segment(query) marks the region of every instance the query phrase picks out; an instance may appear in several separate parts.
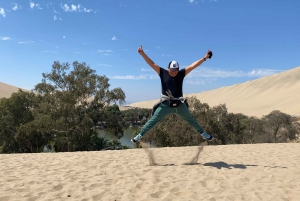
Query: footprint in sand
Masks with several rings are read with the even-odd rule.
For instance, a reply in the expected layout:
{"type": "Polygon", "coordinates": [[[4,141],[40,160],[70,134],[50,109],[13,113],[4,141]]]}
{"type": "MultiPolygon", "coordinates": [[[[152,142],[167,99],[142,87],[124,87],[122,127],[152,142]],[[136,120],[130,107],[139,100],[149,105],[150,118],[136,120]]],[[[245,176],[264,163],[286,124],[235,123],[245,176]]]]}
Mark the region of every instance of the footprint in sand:
{"type": "Polygon", "coordinates": [[[198,148],[198,150],[196,154],[191,160],[190,162],[184,163],[181,165],[197,165],[199,164],[198,161],[200,153],[202,152],[205,145],[207,145],[207,142],[204,142],[200,144],[198,148]]]}
{"type": "MultiPolygon", "coordinates": [[[[150,166],[154,166],[158,165],[155,161],[153,151],[148,148],[150,148],[146,143],[140,142],[141,147],[145,150],[148,155],[149,162],[150,166]]],[[[181,165],[196,165],[200,164],[198,162],[199,156],[205,145],[207,145],[207,142],[204,142],[199,145],[196,155],[188,162],[181,165]]],[[[167,164],[163,166],[172,166],[175,164],[167,164]]]]}

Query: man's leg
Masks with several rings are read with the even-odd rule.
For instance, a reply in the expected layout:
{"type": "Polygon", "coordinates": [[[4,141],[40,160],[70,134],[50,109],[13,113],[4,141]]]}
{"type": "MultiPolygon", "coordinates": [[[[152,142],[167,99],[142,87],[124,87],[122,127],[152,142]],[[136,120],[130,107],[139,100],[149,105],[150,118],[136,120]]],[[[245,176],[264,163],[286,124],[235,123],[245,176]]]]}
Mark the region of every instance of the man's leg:
{"type": "Polygon", "coordinates": [[[154,114],[143,127],[139,134],[131,140],[134,142],[138,141],[141,137],[145,134],[154,126],[165,117],[170,114],[175,112],[168,105],[164,103],[161,103],[156,110],[154,114]]]}
{"type": "Polygon", "coordinates": [[[177,115],[188,123],[192,126],[201,134],[204,139],[212,140],[213,138],[214,137],[204,132],[203,129],[196,120],[191,114],[189,110],[186,105],[187,104],[180,104],[177,108],[177,115]]]}

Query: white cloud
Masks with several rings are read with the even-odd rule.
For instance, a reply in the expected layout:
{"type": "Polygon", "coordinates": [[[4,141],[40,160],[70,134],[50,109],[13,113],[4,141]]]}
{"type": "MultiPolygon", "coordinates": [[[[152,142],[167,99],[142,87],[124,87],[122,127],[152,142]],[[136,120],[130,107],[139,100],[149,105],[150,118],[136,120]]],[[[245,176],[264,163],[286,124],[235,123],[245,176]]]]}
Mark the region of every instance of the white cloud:
{"type": "Polygon", "coordinates": [[[206,83],[203,79],[199,80],[193,80],[189,79],[185,82],[188,84],[195,85],[204,85],[206,83]]]}
{"type": "Polygon", "coordinates": [[[17,11],[15,10],[21,9],[21,6],[16,3],[14,3],[14,7],[13,5],[12,10],[17,11]]]}
{"type": "Polygon", "coordinates": [[[112,55],[112,52],[114,51],[110,50],[98,50],[99,53],[104,56],[108,56],[112,55]]]}
{"type": "Polygon", "coordinates": [[[147,79],[147,76],[143,75],[136,76],[130,75],[127,75],[123,76],[113,76],[110,78],[115,79],[121,79],[132,80],[136,80],[147,79]]]}
{"type": "Polygon", "coordinates": [[[189,76],[190,77],[201,77],[216,78],[220,78],[239,77],[262,77],[270,75],[277,73],[282,72],[281,70],[269,69],[255,69],[248,72],[246,72],[239,70],[233,71],[217,70],[206,68],[200,68],[202,69],[197,69],[191,72],[189,76]]]}
{"type": "Polygon", "coordinates": [[[3,15],[1,16],[6,17],[5,10],[2,8],[0,8],[0,15],[3,15]]]}
{"type": "Polygon", "coordinates": [[[112,53],[112,50],[98,50],[99,53],[112,53]]]}
{"type": "Polygon", "coordinates": [[[66,12],[86,12],[88,13],[93,11],[92,9],[88,9],[84,7],[82,7],[79,3],[77,6],[73,4],[70,5],[70,6],[67,4],[61,4],[61,8],[66,12]]]}
{"type": "MultiPolygon", "coordinates": [[[[57,20],[62,20],[62,18],[58,18],[55,14],[54,17],[54,21],[57,20]]],[[[64,36],[64,38],[65,38],[65,37],[64,36]]]]}
{"type": "Polygon", "coordinates": [[[35,2],[30,1],[29,4],[31,9],[33,9],[35,7],[38,9],[42,9],[40,5],[38,4],[33,3],[35,2]]]}
{"type": "MultiPolygon", "coordinates": [[[[76,6],[72,4],[71,7],[71,11],[77,11],[77,7],[76,6]]],[[[78,5],[78,8],[80,8],[80,5],[78,5]]]]}
{"type": "Polygon", "coordinates": [[[134,80],[149,79],[158,79],[158,78],[157,74],[143,74],[145,75],[140,75],[136,76],[132,75],[129,75],[113,76],[109,78],[113,79],[119,79],[134,80]]]}
{"type": "Polygon", "coordinates": [[[253,70],[249,72],[247,72],[247,76],[250,77],[262,77],[270,75],[275,74],[282,72],[282,70],[268,69],[255,69],[257,70],[253,70]]]}
{"type": "MultiPolygon", "coordinates": [[[[243,77],[262,77],[270,75],[281,72],[283,71],[272,69],[260,69],[254,70],[247,72],[239,71],[241,70],[233,71],[215,70],[207,68],[204,68],[200,70],[195,70],[190,73],[187,78],[186,81],[187,84],[196,85],[202,85],[212,83],[218,79],[219,78],[243,77]]],[[[158,78],[157,74],[152,73],[154,74],[131,75],[125,75],[113,76],[110,78],[115,79],[138,80],[145,79],[158,79],[158,78]]],[[[142,68],[141,71],[145,72],[152,71],[152,69],[148,69],[142,68]]]]}
{"type": "Polygon", "coordinates": [[[112,36],[114,37],[110,40],[117,40],[116,36],[112,36]]]}
{"type": "Polygon", "coordinates": [[[23,42],[25,41],[20,41],[19,44],[30,44],[35,42],[33,41],[27,41],[23,42]]]}
{"type": "Polygon", "coordinates": [[[10,37],[0,37],[0,40],[5,40],[3,41],[7,40],[10,40],[10,37]]]}
{"type": "Polygon", "coordinates": [[[34,8],[35,4],[34,3],[30,1],[29,3],[32,10],[34,8]]]}
{"type": "Polygon", "coordinates": [[[140,70],[144,72],[149,71],[154,71],[151,69],[147,69],[143,68],[140,70]]]}
{"type": "Polygon", "coordinates": [[[94,11],[92,9],[88,9],[84,8],[83,11],[83,12],[87,12],[88,13],[94,11]]]}
{"type": "Polygon", "coordinates": [[[194,85],[203,85],[212,83],[218,79],[216,78],[207,78],[205,79],[187,79],[186,82],[187,84],[194,85]]]}
{"type": "Polygon", "coordinates": [[[49,8],[50,6],[49,5],[53,6],[52,5],[52,2],[50,2],[46,4],[46,7],[49,8]]]}

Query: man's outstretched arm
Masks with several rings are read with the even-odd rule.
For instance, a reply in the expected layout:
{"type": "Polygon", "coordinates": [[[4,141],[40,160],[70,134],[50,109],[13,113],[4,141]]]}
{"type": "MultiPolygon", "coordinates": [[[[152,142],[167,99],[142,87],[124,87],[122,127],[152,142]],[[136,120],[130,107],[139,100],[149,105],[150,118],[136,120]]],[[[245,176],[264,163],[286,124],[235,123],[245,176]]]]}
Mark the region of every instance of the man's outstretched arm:
{"type": "Polygon", "coordinates": [[[197,67],[201,65],[204,61],[207,61],[205,60],[211,57],[210,53],[212,52],[209,50],[208,50],[205,56],[202,58],[196,61],[190,65],[185,68],[186,73],[184,74],[186,75],[188,74],[197,67]]]}
{"type": "Polygon", "coordinates": [[[140,47],[138,49],[138,53],[142,56],[149,66],[151,66],[159,75],[160,73],[160,67],[151,60],[144,52],[142,48],[142,45],[140,45],[140,47]]]}

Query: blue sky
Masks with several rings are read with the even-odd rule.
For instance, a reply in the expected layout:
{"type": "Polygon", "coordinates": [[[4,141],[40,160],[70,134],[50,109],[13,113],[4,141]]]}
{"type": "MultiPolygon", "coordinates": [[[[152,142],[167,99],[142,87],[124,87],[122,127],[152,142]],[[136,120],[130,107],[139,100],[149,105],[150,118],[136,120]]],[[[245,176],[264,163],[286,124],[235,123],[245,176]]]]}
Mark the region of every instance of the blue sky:
{"type": "Polygon", "coordinates": [[[142,44],[145,52],[158,65],[165,68],[171,60],[177,60],[181,68],[185,67],[204,56],[208,48],[213,51],[214,56],[192,72],[185,78],[183,90],[185,94],[196,93],[244,82],[287,70],[300,66],[300,0],[294,0],[122,0],[52,1],[2,0],[0,4],[0,82],[27,89],[33,89],[36,84],[42,81],[42,73],[50,72],[53,61],[67,62],[71,63],[76,60],[80,62],[85,62],[100,75],[106,75],[110,80],[111,88],[120,87],[125,91],[127,104],[140,101],[158,99],[160,95],[160,83],[158,75],[148,66],[137,52],[137,48],[142,44]]]}

